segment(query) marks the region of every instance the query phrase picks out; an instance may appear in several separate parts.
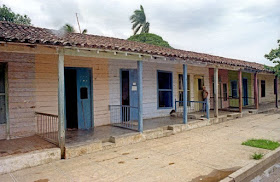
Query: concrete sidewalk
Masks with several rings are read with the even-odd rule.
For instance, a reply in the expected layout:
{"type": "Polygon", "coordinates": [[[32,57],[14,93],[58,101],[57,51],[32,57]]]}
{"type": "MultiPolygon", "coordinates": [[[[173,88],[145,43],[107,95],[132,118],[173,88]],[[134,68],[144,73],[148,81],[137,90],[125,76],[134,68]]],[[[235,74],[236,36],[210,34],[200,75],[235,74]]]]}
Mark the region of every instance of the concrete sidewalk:
{"type": "Polygon", "coordinates": [[[152,140],[127,146],[120,147],[98,152],[67,160],[63,160],[44,165],[23,170],[0,176],[0,181],[80,181],[216,181],[226,176],[247,164],[251,161],[250,155],[256,152],[268,153],[268,150],[254,148],[240,145],[242,142],[251,138],[262,138],[280,141],[280,114],[257,114],[248,117],[232,120],[222,123],[179,133],[171,136],[152,140]]]}

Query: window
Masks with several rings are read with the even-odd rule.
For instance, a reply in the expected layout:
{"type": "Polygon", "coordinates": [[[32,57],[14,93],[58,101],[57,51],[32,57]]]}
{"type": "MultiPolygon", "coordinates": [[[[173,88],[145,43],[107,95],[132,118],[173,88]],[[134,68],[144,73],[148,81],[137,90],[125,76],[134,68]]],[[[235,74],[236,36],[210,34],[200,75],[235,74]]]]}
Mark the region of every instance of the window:
{"type": "Polygon", "coordinates": [[[223,100],[226,101],[227,101],[228,94],[227,93],[227,84],[225,83],[223,83],[223,100]]]}
{"type": "Polygon", "coordinates": [[[232,98],[237,98],[238,96],[238,95],[237,92],[238,94],[237,89],[237,81],[231,81],[231,90],[232,98]]]}
{"type": "Polygon", "coordinates": [[[261,80],[261,97],[265,97],[265,80],[261,80]]]}
{"type": "Polygon", "coordinates": [[[170,72],[158,71],[158,107],[161,108],[171,108],[172,106],[172,96],[173,92],[172,87],[172,73],[170,72]]]}
{"type": "Polygon", "coordinates": [[[203,90],[204,83],[202,78],[201,80],[199,77],[198,82],[198,90],[203,90]]]}
{"type": "Polygon", "coordinates": [[[0,64],[0,124],[2,124],[6,123],[6,105],[5,96],[6,98],[5,89],[5,66],[4,64],[0,64]]]}
{"type": "MultiPolygon", "coordinates": [[[[178,91],[179,89],[179,101],[182,101],[183,101],[183,74],[179,74],[178,77],[179,87],[178,91]]],[[[187,101],[191,101],[190,100],[190,78],[188,74],[187,76],[187,101]]],[[[183,103],[181,102],[179,104],[179,106],[183,106],[183,103]]],[[[190,106],[190,103],[188,102],[188,106],[190,106]]]]}

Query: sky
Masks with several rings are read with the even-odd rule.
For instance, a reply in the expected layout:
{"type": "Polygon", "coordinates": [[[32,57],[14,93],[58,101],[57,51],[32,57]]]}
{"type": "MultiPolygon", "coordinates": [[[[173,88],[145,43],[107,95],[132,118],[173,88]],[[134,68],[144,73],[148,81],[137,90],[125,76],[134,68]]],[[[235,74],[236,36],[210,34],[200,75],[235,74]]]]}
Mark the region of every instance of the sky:
{"type": "Polygon", "coordinates": [[[72,24],[78,31],[78,27],[75,14],[78,13],[81,29],[87,29],[89,34],[101,35],[126,39],[133,34],[132,27],[129,18],[135,9],[139,9],[140,3],[144,7],[147,19],[150,24],[150,33],[154,33],[160,35],[174,48],[232,58],[270,65],[273,64],[263,57],[273,48],[277,48],[277,41],[280,37],[280,0],[136,0],[32,0],[0,0],[0,5],[4,4],[9,7],[15,12],[21,14],[27,14],[31,19],[34,26],[54,29],[58,29],[66,23],[72,24]]]}

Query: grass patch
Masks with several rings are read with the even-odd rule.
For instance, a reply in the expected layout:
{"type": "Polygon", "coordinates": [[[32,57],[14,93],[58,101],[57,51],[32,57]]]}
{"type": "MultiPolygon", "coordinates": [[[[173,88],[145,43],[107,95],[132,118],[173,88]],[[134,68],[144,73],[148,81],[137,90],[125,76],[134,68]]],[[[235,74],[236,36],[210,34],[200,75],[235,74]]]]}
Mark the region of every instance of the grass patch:
{"type": "Polygon", "coordinates": [[[254,153],[251,157],[253,158],[251,159],[259,160],[263,158],[264,154],[260,153],[254,153]]]}
{"type": "Polygon", "coordinates": [[[252,139],[248,140],[242,143],[242,145],[243,145],[259,148],[271,150],[273,150],[279,147],[280,146],[279,142],[271,141],[272,140],[258,139],[252,139]]]}

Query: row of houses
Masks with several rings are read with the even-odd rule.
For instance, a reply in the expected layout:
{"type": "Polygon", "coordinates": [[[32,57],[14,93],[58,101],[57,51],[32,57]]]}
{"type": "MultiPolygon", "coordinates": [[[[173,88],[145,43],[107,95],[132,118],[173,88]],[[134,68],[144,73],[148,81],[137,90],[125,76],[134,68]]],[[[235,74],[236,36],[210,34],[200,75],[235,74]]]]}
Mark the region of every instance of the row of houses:
{"type": "Polygon", "coordinates": [[[241,113],[244,108],[250,107],[257,109],[263,104],[273,103],[274,107],[279,105],[277,96],[279,84],[275,75],[260,64],[205,54],[181,50],[166,48],[114,38],[74,33],[67,33],[41,28],[10,23],[1,21],[0,26],[0,139],[12,139],[34,135],[58,132],[51,139],[56,140],[64,151],[65,133],[69,127],[82,130],[110,124],[136,130],[143,132],[143,120],[152,118],[169,117],[171,110],[183,113],[182,123],[188,123],[188,114],[199,112],[205,112],[205,117],[209,118],[209,110],[214,110],[214,116],[218,118],[219,110],[236,110],[241,113]],[[203,101],[202,92],[204,85],[209,93],[207,101],[203,101]]]}

